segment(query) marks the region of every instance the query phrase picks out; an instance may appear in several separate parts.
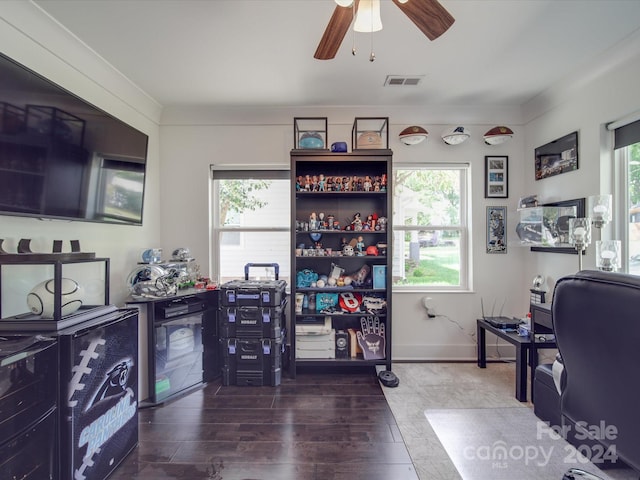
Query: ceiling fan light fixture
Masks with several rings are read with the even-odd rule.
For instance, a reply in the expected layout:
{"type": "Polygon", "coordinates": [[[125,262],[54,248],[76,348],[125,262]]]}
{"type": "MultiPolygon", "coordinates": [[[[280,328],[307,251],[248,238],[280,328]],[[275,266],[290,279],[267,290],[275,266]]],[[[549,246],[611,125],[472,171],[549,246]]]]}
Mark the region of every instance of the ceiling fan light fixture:
{"type": "Polygon", "coordinates": [[[355,0],[335,0],[336,4],[342,7],[351,7],[354,1],[355,0]]]}
{"type": "Polygon", "coordinates": [[[374,32],[382,30],[382,25],[380,13],[380,0],[360,0],[357,10],[354,26],[354,31],[359,32],[374,32]]]}
{"type": "Polygon", "coordinates": [[[409,126],[400,132],[399,137],[400,141],[406,145],[415,145],[420,143],[427,139],[428,133],[425,129],[419,126],[409,126]]]}
{"type": "Polygon", "coordinates": [[[456,126],[445,129],[441,136],[444,142],[450,145],[457,145],[462,143],[467,140],[470,136],[470,132],[465,127],[461,126],[456,126]]]}
{"type": "Polygon", "coordinates": [[[505,126],[496,126],[491,129],[484,134],[484,140],[486,144],[491,145],[496,145],[504,143],[508,141],[513,137],[514,133],[511,129],[505,126]]]}

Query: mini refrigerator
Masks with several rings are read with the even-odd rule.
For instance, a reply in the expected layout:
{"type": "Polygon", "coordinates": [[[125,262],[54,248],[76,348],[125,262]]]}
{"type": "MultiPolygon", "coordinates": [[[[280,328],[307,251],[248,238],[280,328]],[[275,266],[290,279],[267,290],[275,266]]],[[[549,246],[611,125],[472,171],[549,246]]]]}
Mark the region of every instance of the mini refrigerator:
{"type": "Polygon", "coordinates": [[[56,332],[60,350],[60,411],[60,479],[103,480],[109,476],[138,443],[138,388],[137,384],[138,320],[138,309],[117,309],[111,305],[94,309],[95,316],[77,325],[56,332]]]}

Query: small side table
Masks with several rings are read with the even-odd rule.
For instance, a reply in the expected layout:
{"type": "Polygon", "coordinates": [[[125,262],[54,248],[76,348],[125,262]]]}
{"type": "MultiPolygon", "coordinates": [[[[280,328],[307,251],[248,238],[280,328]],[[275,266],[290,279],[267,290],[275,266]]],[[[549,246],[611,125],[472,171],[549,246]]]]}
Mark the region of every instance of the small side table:
{"type": "Polygon", "coordinates": [[[528,336],[520,336],[515,332],[507,331],[494,327],[482,319],[477,319],[477,329],[478,353],[477,364],[479,368],[486,368],[486,331],[493,333],[498,337],[510,343],[516,347],[516,376],[515,397],[522,402],[527,402],[527,367],[531,367],[531,390],[533,393],[533,384],[535,368],[537,367],[538,357],[537,350],[547,348],[556,348],[555,340],[540,340],[532,341],[532,337],[528,336]]]}

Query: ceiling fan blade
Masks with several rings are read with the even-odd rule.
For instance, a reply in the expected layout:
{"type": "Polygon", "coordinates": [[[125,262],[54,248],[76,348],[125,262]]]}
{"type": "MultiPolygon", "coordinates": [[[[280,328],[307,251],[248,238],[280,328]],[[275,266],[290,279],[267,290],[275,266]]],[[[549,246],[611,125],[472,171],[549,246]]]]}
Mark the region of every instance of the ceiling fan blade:
{"type": "Polygon", "coordinates": [[[392,0],[409,18],[430,40],[434,40],[449,29],[455,20],[443,6],[436,0],[409,0],[405,3],[401,3],[397,0],[392,0]]]}
{"type": "MultiPolygon", "coordinates": [[[[352,22],[354,15],[354,7],[342,7],[337,5],[332,15],[314,55],[315,59],[326,60],[334,58],[352,22]]],[[[355,10],[357,11],[359,0],[355,0],[355,10]]]]}

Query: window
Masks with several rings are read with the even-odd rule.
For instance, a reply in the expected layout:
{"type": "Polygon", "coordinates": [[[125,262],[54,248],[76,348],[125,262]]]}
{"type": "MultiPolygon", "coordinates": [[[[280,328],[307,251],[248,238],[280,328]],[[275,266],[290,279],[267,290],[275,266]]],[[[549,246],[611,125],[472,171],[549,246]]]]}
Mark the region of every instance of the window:
{"type": "Polygon", "coordinates": [[[619,196],[621,208],[616,213],[618,224],[622,226],[623,250],[626,254],[623,258],[623,265],[622,270],[635,275],[640,275],[640,120],[615,129],[615,156],[618,169],[619,184],[621,187],[619,196]]]}
{"type": "Polygon", "coordinates": [[[394,185],[393,250],[394,254],[393,265],[394,290],[466,290],[470,288],[469,279],[468,185],[469,166],[465,164],[456,165],[450,164],[444,165],[431,164],[427,165],[400,165],[395,168],[393,177],[394,185]]]}
{"type": "MultiPolygon", "coordinates": [[[[227,170],[212,166],[212,249],[214,261],[212,273],[221,283],[244,277],[244,266],[248,263],[278,263],[280,270],[280,278],[288,282],[290,258],[290,189],[289,170],[227,170]]],[[[256,269],[252,274],[260,276],[260,270],[256,269]]]]}

